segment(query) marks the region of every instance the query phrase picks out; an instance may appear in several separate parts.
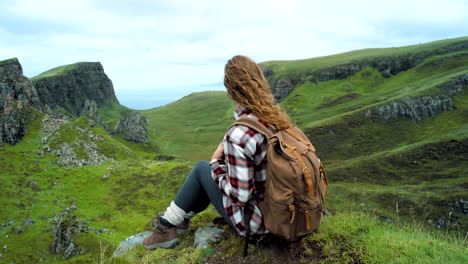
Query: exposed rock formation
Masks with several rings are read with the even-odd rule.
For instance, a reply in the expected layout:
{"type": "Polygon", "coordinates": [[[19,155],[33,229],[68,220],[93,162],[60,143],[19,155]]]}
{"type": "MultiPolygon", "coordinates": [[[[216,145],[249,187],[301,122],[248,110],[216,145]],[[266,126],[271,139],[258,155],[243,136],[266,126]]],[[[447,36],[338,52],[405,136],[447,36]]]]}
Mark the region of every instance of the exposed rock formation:
{"type": "Polygon", "coordinates": [[[429,57],[434,55],[438,55],[459,50],[468,49],[468,41],[462,42],[439,48],[428,51],[423,51],[413,54],[396,56],[378,57],[355,61],[351,63],[338,65],[330,68],[307,72],[297,73],[293,73],[287,76],[276,77],[273,70],[264,65],[261,66],[266,77],[270,85],[272,92],[278,101],[282,101],[294,88],[308,80],[315,82],[319,81],[340,80],[353,75],[366,67],[371,67],[377,69],[383,77],[388,78],[397,74],[415,67],[429,57]]]}
{"type": "Polygon", "coordinates": [[[85,103],[81,116],[85,116],[89,118],[89,122],[88,123],[90,127],[94,127],[98,125],[102,126],[106,131],[110,131],[107,125],[103,123],[99,114],[97,105],[95,101],[86,99],[85,103]]]}
{"type": "Polygon", "coordinates": [[[281,100],[285,98],[288,94],[292,92],[297,85],[299,83],[295,83],[291,80],[285,77],[284,77],[277,80],[275,85],[271,87],[272,92],[277,100],[281,100]]]}
{"type": "Polygon", "coordinates": [[[418,121],[424,118],[435,116],[442,112],[451,111],[455,108],[451,97],[447,96],[421,96],[419,97],[406,97],[387,104],[382,105],[372,109],[369,109],[366,113],[366,117],[372,117],[387,120],[398,117],[410,119],[413,121],[418,121]]]}
{"type": "Polygon", "coordinates": [[[0,141],[0,145],[4,142],[11,144],[15,144],[19,142],[23,136],[25,131],[24,123],[26,116],[27,107],[30,106],[40,109],[39,97],[36,90],[29,79],[23,76],[22,68],[19,62],[16,58],[11,59],[0,62],[0,141]]]}
{"type": "Polygon", "coordinates": [[[438,86],[438,88],[446,92],[450,95],[460,95],[464,94],[465,90],[468,86],[468,74],[464,74],[464,75],[459,76],[443,84],[438,86]]]}
{"type": "Polygon", "coordinates": [[[59,214],[57,219],[53,228],[53,241],[50,247],[51,253],[56,254],[63,254],[63,259],[67,259],[74,255],[78,255],[85,252],[80,251],[75,243],[73,238],[74,234],[81,232],[88,232],[88,228],[86,224],[77,222],[77,216],[71,216],[69,209],[64,212],[59,214]]]}
{"type": "Polygon", "coordinates": [[[32,79],[34,86],[36,87],[42,104],[48,105],[51,109],[61,107],[73,115],[78,116],[85,110],[86,100],[91,100],[95,101],[96,105],[100,107],[114,103],[118,103],[111,80],[106,75],[102,66],[99,62],[84,62],[63,66],[52,69],[32,79]]]}
{"type": "Polygon", "coordinates": [[[145,117],[140,114],[139,112],[133,111],[121,119],[117,122],[112,133],[114,135],[119,135],[126,140],[137,143],[146,143],[148,140],[147,130],[146,125],[148,121],[145,117]]]}
{"type": "Polygon", "coordinates": [[[45,152],[50,152],[56,154],[60,159],[57,163],[62,166],[82,167],[88,165],[99,165],[107,161],[111,161],[114,159],[107,157],[101,153],[97,143],[105,139],[100,136],[94,134],[91,130],[78,126],[72,127],[78,134],[74,140],[70,142],[64,142],[62,133],[59,129],[65,125],[70,125],[68,120],[64,119],[58,119],[47,116],[43,120],[42,129],[47,135],[41,138],[43,145],[44,143],[42,154],[45,152]]]}

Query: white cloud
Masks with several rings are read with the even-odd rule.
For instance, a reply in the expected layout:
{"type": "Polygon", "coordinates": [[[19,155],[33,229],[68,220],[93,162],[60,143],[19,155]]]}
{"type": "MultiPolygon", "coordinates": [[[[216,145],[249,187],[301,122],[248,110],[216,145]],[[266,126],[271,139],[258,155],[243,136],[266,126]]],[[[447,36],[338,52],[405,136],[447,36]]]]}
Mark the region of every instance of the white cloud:
{"type": "Polygon", "coordinates": [[[224,64],[232,55],[243,54],[250,56],[257,61],[311,58],[361,48],[407,45],[454,36],[467,35],[468,14],[468,2],[460,0],[433,1],[411,0],[378,1],[362,0],[349,1],[263,0],[218,1],[214,0],[170,0],[158,1],[102,0],[98,1],[84,0],[67,1],[55,0],[5,0],[0,3],[4,16],[0,18],[0,59],[19,56],[26,74],[30,77],[53,67],[78,61],[101,61],[116,89],[149,89],[155,91],[169,87],[189,87],[195,92],[202,83],[218,83],[222,81],[224,64]]]}

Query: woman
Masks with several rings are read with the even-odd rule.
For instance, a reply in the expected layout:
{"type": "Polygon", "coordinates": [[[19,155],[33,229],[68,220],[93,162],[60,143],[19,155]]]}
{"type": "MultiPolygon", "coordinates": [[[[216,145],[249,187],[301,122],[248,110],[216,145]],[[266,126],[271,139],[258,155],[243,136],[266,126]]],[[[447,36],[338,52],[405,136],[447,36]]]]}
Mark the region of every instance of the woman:
{"type": "MultiPolygon", "coordinates": [[[[258,237],[266,232],[263,222],[262,214],[257,205],[264,197],[264,186],[266,178],[267,152],[267,141],[263,135],[243,125],[234,125],[226,133],[221,144],[217,148],[212,155],[211,162],[205,161],[198,162],[191,171],[174,199],[163,215],[153,219],[156,227],[152,234],[144,239],[143,245],[148,249],[163,248],[173,248],[178,242],[177,233],[187,230],[190,218],[206,209],[211,202],[223,218],[242,236],[246,236],[245,218],[250,219],[249,225],[251,237],[258,237]]],[[[293,126],[287,114],[275,103],[268,84],[259,65],[246,56],[234,56],[225,66],[224,84],[227,90],[228,96],[237,106],[233,116],[235,120],[244,116],[256,119],[273,131],[293,126]]]]}

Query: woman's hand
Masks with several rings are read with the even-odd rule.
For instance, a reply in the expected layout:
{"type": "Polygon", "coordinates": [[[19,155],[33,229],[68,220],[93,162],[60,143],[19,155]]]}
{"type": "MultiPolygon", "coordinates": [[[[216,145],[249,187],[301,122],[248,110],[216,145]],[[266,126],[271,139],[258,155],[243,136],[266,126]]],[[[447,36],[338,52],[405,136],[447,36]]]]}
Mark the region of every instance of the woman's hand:
{"type": "Polygon", "coordinates": [[[212,156],[211,160],[216,159],[223,159],[224,157],[224,148],[222,143],[220,143],[217,148],[214,152],[212,156]]]}

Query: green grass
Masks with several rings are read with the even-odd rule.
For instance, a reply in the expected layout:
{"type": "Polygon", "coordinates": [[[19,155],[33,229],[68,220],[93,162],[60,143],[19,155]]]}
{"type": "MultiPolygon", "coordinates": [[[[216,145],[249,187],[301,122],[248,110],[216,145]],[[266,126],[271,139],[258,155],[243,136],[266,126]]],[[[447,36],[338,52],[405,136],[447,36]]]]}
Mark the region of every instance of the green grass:
{"type": "Polygon", "coordinates": [[[149,120],[149,135],[151,139],[158,143],[162,152],[169,154],[173,154],[181,158],[194,161],[201,160],[209,160],[211,155],[223,138],[224,133],[227,128],[233,121],[233,112],[235,108],[233,104],[227,97],[227,92],[203,92],[201,93],[194,93],[165,106],[140,112],[149,120]]]}
{"type": "Polygon", "coordinates": [[[44,78],[62,75],[64,75],[68,72],[78,68],[81,64],[85,63],[87,62],[79,62],[71,64],[57,67],[56,67],[40,74],[30,79],[33,80],[38,80],[44,78]]]}
{"type": "Polygon", "coordinates": [[[8,63],[14,60],[19,60],[15,57],[11,58],[6,60],[0,61],[0,65],[8,63]]]}
{"type": "Polygon", "coordinates": [[[421,44],[402,47],[382,48],[378,48],[357,50],[339,54],[308,59],[289,61],[271,61],[260,63],[273,70],[275,79],[278,79],[284,76],[292,77],[299,76],[320,70],[333,67],[338,65],[347,64],[353,62],[361,62],[376,59],[380,59],[384,57],[412,56],[420,52],[443,52],[443,48],[452,45],[468,41],[468,37],[459,37],[461,38],[450,39],[421,44]]]}
{"type": "MultiPolygon", "coordinates": [[[[457,212],[450,212],[456,199],[468,199],[466,192],[468,176],[463,165],[466,161],[468,97],[466,93],[452,97],[457,109],[415,122],[406,119],[380,120],[365,117],[368,110],[408,96],[437,95],[445,94],[438,86],[468,72],[468,58],[465,50],[449,51],[443,47],[467,41],[467,37],[399,48],[364,50],[300,61],[265,62],[275,73],[275,78],[306,75],[311,72],[350,62],[370,60],[380,57],[413,56],[424,51],[434,53],[412,69],[384,79],[377,70],[369,67],[345,79],[322,82],[308,81],[295,89],[281,104],[298,126],[302,128],[316,147],[328,173],[330,184],[327,206],[329,212],[318,231],[298,242],[288,243],[280,241],[250,246],[247,263],[462,263],[468,262],[466,249],[467,217],[457,212]],[[434,220],[458,220],[459,225],[448,225],[438,229],[433,227],[434,220]]],[[[26,136],[15,146],[5,144],[0,151],[0,225],[14,219],[13,225],[0,226],[0,246],[8,246],[1,251],[0,263],[34,263],[41,259],[48,263],[242,263],[243,239],[226,227],[222,240],[205,250],[195,250],[192,246],[195,230],[211,221],[218,214],[211,208],[193,219],[190,232],[181,237],[181,244],[174,249],[149,251],[140,246],[120,258],[109,258],[117,245],[128,236],[151,229],[149,221],[157,213],[165,210],[196,161],[209,159],[233,119],[234,106],[225,92],[203,92],[189,95],[169,105],[139,112],[148,119],[149,144],[135,144],[110,135],[100,127],[89,127],[87,118],[81,117],[63,126],[48,141],[52,149],[66,143],[74,146],[79,157],[88,157],[79,142],[89,141],[89,132],[104,139],[95,143],[99,152],[115,160],[98,166],[64,167],[57,165],[59,157],[49,152],[39,153],[43,150],[41,124],[43,115],[34,111],[28,116],[26,136]],[[110,231],[99,233],[92,232],[76,234],[74,239],[84,254],[63,262],[60,255],[48,254],[52,236],[51,230],[55,216],[69,206],[74,199],[78,208],[71,213],[95,229],[105,228],[110,231]],[[155,160],[156,155],[173,155],[178,158],[168,162],[155,160]],[[31,217],[36,223],[26,226],[22,222],[31,217]],[[37,182],[38,189],[31,187],[31,182],[37,182]],[[15,233],[19,228],[26,228],[25,232],[15,233]]],[[[116,121],[131,110],[117,104],[98,109],[103,122],[112,129],[116,121]]],[[[45,76],[60,74],[76,66],[76,64],[50,70],[45,76]]]]}

